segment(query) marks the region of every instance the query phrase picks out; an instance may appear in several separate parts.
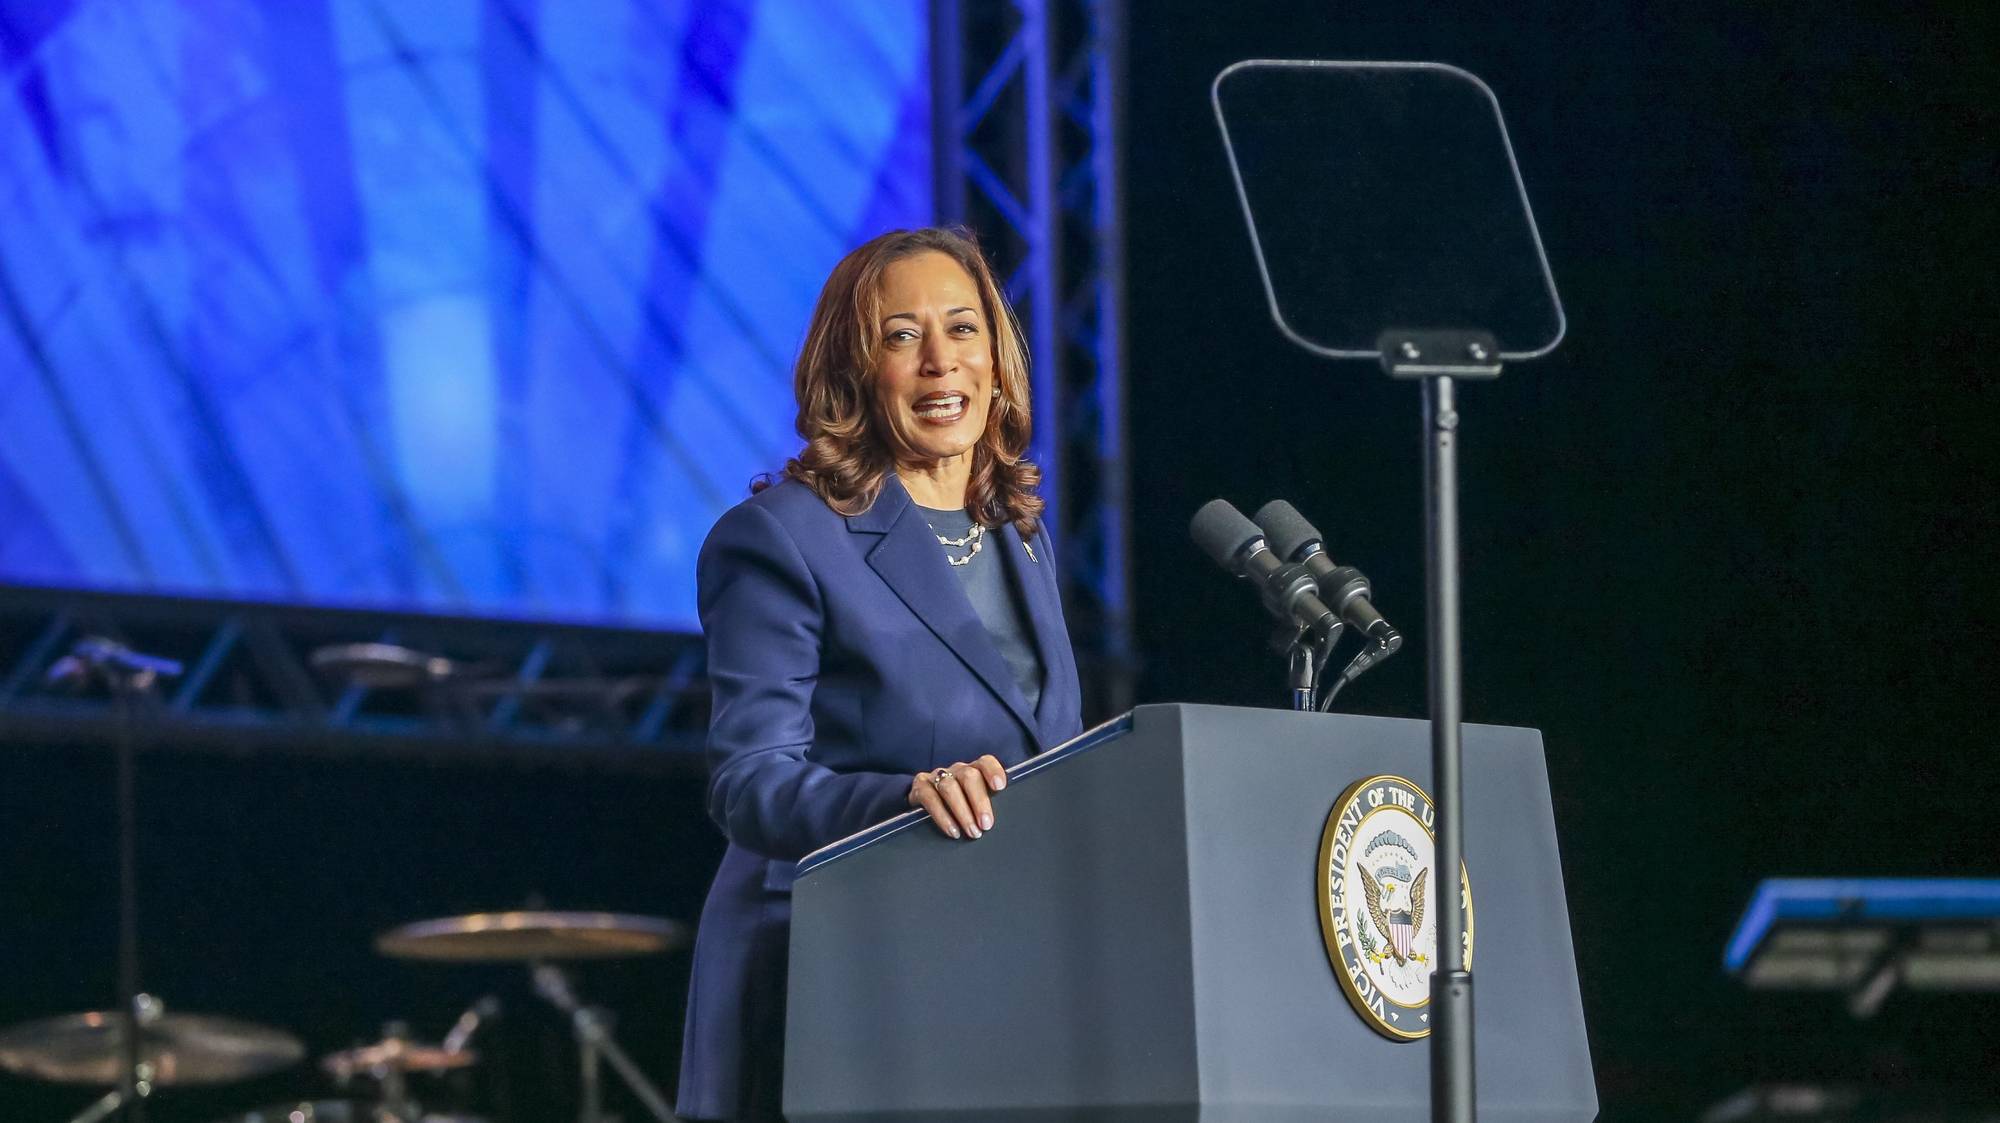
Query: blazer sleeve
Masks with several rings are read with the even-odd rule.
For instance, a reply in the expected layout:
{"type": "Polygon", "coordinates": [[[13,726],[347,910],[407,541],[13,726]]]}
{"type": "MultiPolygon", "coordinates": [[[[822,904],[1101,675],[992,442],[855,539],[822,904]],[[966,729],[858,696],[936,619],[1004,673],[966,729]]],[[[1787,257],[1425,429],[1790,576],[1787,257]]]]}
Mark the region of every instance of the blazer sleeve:
{"type": "Polygon", "coordinates": [[[708,812],[732,842],[770,858],[796,859],[822,846],[907,810],[908,776],[870,772],[838,772],[807,758],[815,736],[811,702],[819,671],[823,607],[819,589],[789,531],[760,504],[733,507],[716,525],[703,547],[697,566],[698,608],[706,638],[713,703],[707,745],[711,767],[708,812]]]}

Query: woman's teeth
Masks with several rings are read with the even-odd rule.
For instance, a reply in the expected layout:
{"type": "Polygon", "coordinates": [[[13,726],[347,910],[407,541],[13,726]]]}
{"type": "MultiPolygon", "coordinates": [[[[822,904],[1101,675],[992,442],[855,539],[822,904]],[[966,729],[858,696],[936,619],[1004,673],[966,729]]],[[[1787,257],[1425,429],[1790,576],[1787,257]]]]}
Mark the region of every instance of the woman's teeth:
{"type": "Polygon", "coordinates": [[[955,420],[963,414],[967,398],[962,394],[951,394],[941,397],[923,399],[916,404],[914,411],[919,417],[926,420],[941,421],[955,420]]]}

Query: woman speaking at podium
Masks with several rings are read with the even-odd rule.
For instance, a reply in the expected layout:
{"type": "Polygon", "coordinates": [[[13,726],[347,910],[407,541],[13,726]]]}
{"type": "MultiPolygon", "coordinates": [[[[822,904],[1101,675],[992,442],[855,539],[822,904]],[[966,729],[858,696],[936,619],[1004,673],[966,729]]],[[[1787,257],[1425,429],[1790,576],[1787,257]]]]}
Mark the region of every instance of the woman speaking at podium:
{"type": "MultiPolygon", "coordinates": [[[[1080,692],[1058,598],[1055,559],[1040,519],[1039,471],[1023,457],[1031,431],[1027,357],[1017,324],[976,244],[956,230],[928,229],[885,233],[845,256],[823,286],[795,367],[796,426],[806,445],[782,473],[718,520],[698,557],[698,601],[712,686],[708,809],[730,843],[700,915],[677,1108],[686,1119],[780,1120],[790,890],[795,862],[809,852],[915,806],[925,810],[938,831],[965,844],[996,828],[1005,767],[1080,733],[1080,692]]],[[[920,917],[884,917],[884,925],[924,924],[920,917]]]]}

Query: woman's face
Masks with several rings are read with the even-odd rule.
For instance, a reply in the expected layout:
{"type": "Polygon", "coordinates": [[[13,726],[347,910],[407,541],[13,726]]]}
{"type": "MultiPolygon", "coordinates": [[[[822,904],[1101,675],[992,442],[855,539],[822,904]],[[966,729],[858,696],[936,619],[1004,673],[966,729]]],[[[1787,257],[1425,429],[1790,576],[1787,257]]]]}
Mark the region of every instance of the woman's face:
{"type": "Polygon", "coordinates": [[[880,357],[876,376],[876,404],[898,462],[944,461],[968,453],[983,434],[994,397],[993,338],[975,281],[954,259],[940,252],[930,251],[897,260],[886,268],[881,283],[880,357]]]}

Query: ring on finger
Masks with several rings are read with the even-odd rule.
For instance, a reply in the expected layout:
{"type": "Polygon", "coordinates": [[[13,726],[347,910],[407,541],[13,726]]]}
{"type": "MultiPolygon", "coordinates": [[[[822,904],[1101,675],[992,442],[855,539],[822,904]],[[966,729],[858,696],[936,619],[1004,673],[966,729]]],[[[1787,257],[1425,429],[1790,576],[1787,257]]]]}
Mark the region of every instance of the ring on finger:
{"type": "Polygon", "coordinates": [[[948,780],[956,781],[956,777],[951,769],[941,767],[930,773],[929,778],[935,787],[939,787],[948,780]]]}

